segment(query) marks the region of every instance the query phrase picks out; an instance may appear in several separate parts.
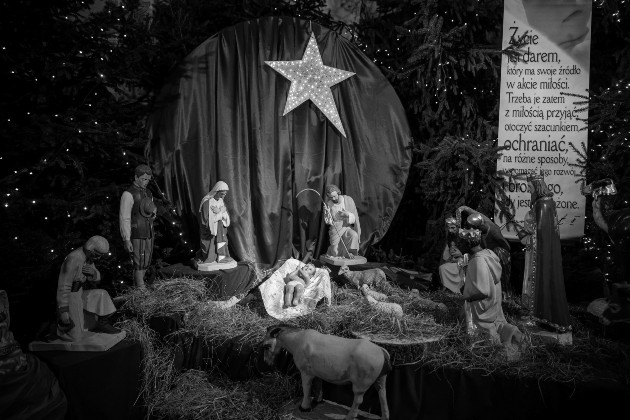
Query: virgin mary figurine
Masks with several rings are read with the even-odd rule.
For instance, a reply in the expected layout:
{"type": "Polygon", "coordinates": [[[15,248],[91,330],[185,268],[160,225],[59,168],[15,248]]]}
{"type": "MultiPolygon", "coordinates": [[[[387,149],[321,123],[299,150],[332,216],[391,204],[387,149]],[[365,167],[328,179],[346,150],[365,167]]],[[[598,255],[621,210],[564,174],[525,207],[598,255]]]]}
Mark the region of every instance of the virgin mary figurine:
{"type": "Polygon", "coordinates": [[[553,194],[548,188],[542,175],[527,177],[528,184],[531,192],[531,212],[533,228],[531,239],[532,252],[530,262],[530,275],[527,293],[529,299],[527,299],[530,312],[534,321],[551,328],[560,333],[570,331],[569,313],[563,274],[561,249],[556,209],[553,194]]]}
{"type": "Polygon", "coordinates": [[[200,234],[201,248],[197,253],[196,258],[197,269],[201,271],[210,271],[218,269],[232,268],[236,266],[236,262],[231,258],[228,249],[227,227],[230,225],[230,218],[223,200],[227,194],[229,187],[224,181],[218,181],[207,195],[202,200],[199,210],[201,218],[200,234]]]}

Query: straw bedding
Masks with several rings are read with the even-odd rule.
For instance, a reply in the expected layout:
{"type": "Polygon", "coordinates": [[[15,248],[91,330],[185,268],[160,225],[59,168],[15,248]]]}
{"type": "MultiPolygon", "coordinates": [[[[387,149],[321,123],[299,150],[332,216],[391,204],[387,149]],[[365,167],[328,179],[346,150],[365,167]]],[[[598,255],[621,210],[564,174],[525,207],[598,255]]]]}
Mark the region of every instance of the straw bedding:
{"type": "MultiPolygon", "coordinates": [[[[480,370],[487,374],[499,371],[503,374],[573,383],[604,377],[630,385],[630,359],[628,346],[596,337],[573,316],[573,346],[546,345],[526,332],[520,360],[509,361],[502,348],[478,337],[469,336],[458,312],[463,304],[460,297],[442,292],[417,294],[395,287],[388,300],[400,304],[406,314],[399,321],[379,312],[363,301],[358,291],[341,286],[334,292],[332,306],[320,305],[310,314],[293,320],[296,326],[346,337],[377,336],[390,353],[394,364],[421,362],[437,369],[446,366],[455,368],[480,370]],[[397,342],[413,343],[409,345],[396,345],[397,342]]],[[[238,335],[241,343],[259,343],[264,336],[267,327],[279,322],[266,314],[260,300],[222,310],[216,306],[203,281],[190,278],[178,278],[157,282],[146,290],[133,290],[123,297],[126,302],[121,312],[127,314],[118,325],[128,330],[128,335],[142,342],[144,353],[142,398],[152,418],[205,419],[277,419],[277,410],[283,402],[300,394],[299,380],[276,373],[242,382],[230,381],[209,363],[207,372],[193,371],[178,372],[173,368],[174,348],[158,339],[148,326],[148,320],[155,315],[183,314],[183,331],[203,339],[211,346],[218,346],[238,335]]],[[[522,328],[517,304],[504,303],[504,310],[509,322],[522,328]]]]}

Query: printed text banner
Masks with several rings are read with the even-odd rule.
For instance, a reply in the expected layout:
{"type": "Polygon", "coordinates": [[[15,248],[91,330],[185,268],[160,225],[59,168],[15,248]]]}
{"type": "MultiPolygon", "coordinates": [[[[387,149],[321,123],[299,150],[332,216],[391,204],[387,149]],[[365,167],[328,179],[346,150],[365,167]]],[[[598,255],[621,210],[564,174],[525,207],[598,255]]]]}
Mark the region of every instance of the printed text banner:
{"type": "MultiPolygon", "coordinates": [[[[578,180],[577,154],[573,147],[579,150],[587,146],[586,122],[577,120],[587,118],[587,111],[576,112],[575,98],[561,93],[586,94],[589,84],[591,1],[535,0],[504,0],[503,48],[507,48],[523,36],[526,43],[518,57],[504,56],[502,60],[500,96],[499,144],[507,148],[498,162],[497,169],[522,174],[542,173],[549,188],[554,194],[558,216],[561,239],[580,238],[584,231],[585,197],[581,195],[578,180]]],[[[525,180],[506,182],[506,189],[516,208],[515,221],[521,224],[530,207],[530,194],[525,180]]],[[[516,239],[516,231],[503,229],[507,238],[516,239]]],[[[496,220],[500,227],[505,221],[496,220]]]]}

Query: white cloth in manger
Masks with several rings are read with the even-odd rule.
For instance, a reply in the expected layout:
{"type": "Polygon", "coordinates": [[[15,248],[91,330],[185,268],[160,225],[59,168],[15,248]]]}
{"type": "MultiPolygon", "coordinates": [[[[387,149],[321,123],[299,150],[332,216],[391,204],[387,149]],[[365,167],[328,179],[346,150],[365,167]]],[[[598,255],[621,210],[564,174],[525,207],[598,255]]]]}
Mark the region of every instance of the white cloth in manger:
{"type": "Polygon", "coordinates": [[[324,268],[317,268],[315,274],[306,287],[302,298],[298,305],[289,307],[283,307],[284,303],[285,277],[304,263],[296,259],[290,258],[279,268],[263,283],[259,287],[265,308],[268,314],[274,318],[280,320],[285,320],[305,315],[313,311],[318,302],[323,298],[327,300],[326,304],[330,305],[332,296],[330,278],[328,270],[324,268]]]}

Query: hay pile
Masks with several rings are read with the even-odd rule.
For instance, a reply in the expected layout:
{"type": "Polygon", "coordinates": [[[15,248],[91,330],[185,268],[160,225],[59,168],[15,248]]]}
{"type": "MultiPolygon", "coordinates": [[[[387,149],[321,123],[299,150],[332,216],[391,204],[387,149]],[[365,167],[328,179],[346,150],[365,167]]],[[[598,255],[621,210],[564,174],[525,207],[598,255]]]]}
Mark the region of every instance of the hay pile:
{"type": "Polygon", "coordinates": [[[300,384],[294,379],[278,374],[269,375],[244,382],[236,382],[225,379],[218,375],[196,370],[190,370],[183,373],[176,378],[171,389],[159,398],[153,408],[155,418],[174,419],[234,419],[269,420],[277,418],[277,411],[287,399],[297,397],[300,392],[300,384]]]}
{"type": "Polygon", "coordinates": [[[157,340],[154,334],[146,324],[132,319],[126,319],[118,325],[128,330],[128,337],[140,341],[143,347],[143,360],[141,397],[147,410],[146,418],[159,419],[206,419],[229,420],[247,419],[254,420],[268,420],[277,419],[277,411],[288,399],[292,399],[300,395],[300,383],[294,378],[275,373],[243,382],[231,381],[218,371],[207,372],[196,370],[177,372],[174,367],[174,348],[157,340]]]}
{"type": "MultiPolygon", "coordinates": [[[[448,367],[466,370],[475,369],[487,374],[495,372],[514,376],[576,383],[604,377],[630,385],[630,358],[627,346],[594,337],[574,319],[573,346],[546,345],[526,333],[520,361],[508,361],[502,347],[467,334],[465,326],[458,316],[462,303],[459,297],[442,292],[419,295],[397,288],[388,300],[402,305],[405,315],[399,322],[377,311],[362,300],[359,291],[341,287],[335,292],[331,306],[319,306],[311,314],[294,320],[293,324],[301,328],[311,328],[324,333],[348,337],[377,335],[385,339],[398,340],[430,336],[443,338],[430,345],[386,346],[394,364],[421,362],[437,369],[448,367]]],[[[122,309],[131,315],[121,323],[131,336],[141,341],[144,348],[144,360],[142,396],[151,416],[161,418],[272,419],[283,402],[300,394],[300,385],[294,379],[275,374],[243,383],[231,382],[214,371],[210,374],[198,371],[176,372],[173,367],[174,350],[165,343],[159,342],[146,324],[151,317],[177,313],[183,315],[183,332],[199,337],[214,347],[238,336],[243,344],[261,342],[267,327],[279,322],[266,315],[261,300],[225,309],[218,308],[206,290],[204,281],[190,278],[179,278],[157,282],[147,290],[131,290],[122,309]]],[[[504,308],[508,321],[522,328],[516,308],[506,304],[504,308]]]]}

